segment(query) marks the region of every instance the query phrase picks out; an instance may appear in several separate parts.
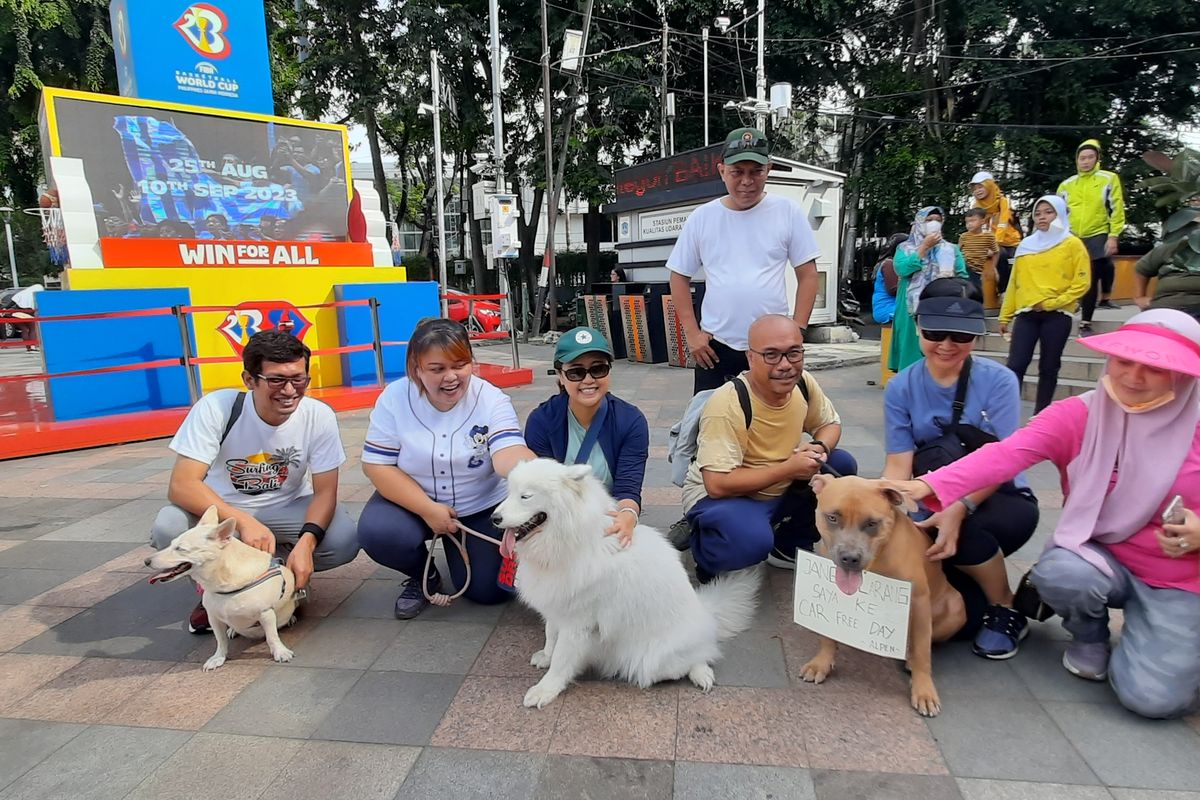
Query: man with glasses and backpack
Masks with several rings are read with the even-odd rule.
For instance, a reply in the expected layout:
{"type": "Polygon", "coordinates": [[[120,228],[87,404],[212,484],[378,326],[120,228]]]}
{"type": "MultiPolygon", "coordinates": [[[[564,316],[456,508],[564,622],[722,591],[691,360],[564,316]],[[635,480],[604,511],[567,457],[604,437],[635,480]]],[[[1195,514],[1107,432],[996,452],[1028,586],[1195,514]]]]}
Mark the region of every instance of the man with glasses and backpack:
{"type": "Polygon", "coordinates": [[[803,370],[804,347],[800,330],[790,317],[770,313],[754,322],[748,332],[749,370],[708,394],[694,432],[679,432],[685,446],[675,448],[674,458],[691,458],[681,496],[692,534],[691,547],[697,566],[697,576],[703,583],[720,574],[749,567],[766,560],[774,566],[793,569],[796,548],[810,549],[817,538],[814,521],[815,499],[806,482],[819,471],[856,475],[857,465],[850,453],[835,449],[841,434],[840,417],[815,379],[803,370]],[[694,436],[694,449],[685,443],[694,436]]]}
{"type": "MultiPolygon", "coordinates": [[[[237,519],[237,536],[246,544],[283,558],[296,577],[297,589],[305,588],[313,572],[331,569],[355,559],[359,549],[355,523],[337,503],[338,468],[346,460],[335,414],[327,404],[308,397],[310,349],[288,332],[268,329],[252,336],[244,349],[242,378],[247,390],[225,389],[206,394],[193,406],[169,446],[177,455],[168,486],[168,504],[158,512],[151,534],[151,546],[160,550],[194,525],[209,506],[216,506],[220,520],[237,519]]],[[[202,634],[210,629],[204,607],[199,602],[189,617],[189,631],[202,634]]]]}

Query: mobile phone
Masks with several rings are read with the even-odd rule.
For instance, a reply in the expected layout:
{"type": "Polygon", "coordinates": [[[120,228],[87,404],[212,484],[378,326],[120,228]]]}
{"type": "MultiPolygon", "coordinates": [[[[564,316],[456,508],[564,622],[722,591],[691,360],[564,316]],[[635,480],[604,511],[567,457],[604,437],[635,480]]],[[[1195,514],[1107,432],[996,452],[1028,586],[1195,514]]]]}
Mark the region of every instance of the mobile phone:
{"type": "Polygon", "coordinates": [[[1179,525],[1184,523],[1185,519],[1183,511],[1183,501],[1181,495],[1176,495],[1170,502],[1164,511],[1162,517],[1162,522],[1165,524],[1179,525]]]}

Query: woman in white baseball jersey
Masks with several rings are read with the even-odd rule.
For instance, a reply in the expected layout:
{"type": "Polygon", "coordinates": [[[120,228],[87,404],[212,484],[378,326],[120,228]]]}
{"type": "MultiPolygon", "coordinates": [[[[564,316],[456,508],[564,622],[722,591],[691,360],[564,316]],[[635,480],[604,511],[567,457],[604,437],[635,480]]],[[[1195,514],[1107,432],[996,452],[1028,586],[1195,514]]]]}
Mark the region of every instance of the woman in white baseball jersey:
{"type": "MultiPolygon", "coordinates": [[[[472,374],[473,356],[467,333],[460,324],[444,319],[429,319],[420,323],[410,338],[407,355],[407,376],[385,387],[372,412],[362,455],[363,471],[377,490],[363,510],[359,523],[361,546],[373,560],[409,576],[394,606],[397,619],[412,619],[429,605],[421,586],[429,542],[435,535],[457,533],[459,523],[499,539],[500,533],[490,522],[491,513],[506,495],[504,477],[518,462],[535,457],[527,448],[511,401],[500,389],[472,374]]],[[[512,595],[496,583],[502,561],[497,547],[471,536],[465,538],[473,576],[465,597],[485,605],[506,601],[512,595]]],[[[465,566],[456,547],[445,548],[452,581],[460,587],[465,579],[465,566]]],[[[430,595],[442,591],[442,578],[433,566],[426,582],[430,595]]]]}

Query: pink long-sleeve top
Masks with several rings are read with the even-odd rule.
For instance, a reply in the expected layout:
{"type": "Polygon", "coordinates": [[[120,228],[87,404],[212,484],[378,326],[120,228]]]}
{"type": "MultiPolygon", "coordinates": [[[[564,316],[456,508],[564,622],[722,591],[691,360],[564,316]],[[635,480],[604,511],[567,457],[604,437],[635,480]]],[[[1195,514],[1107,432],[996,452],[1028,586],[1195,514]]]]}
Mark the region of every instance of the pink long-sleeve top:
{"type": "MultiPolygon", "coordinates": [[[[1087,405],[1078,398],[1068,398],[1050,406],[1006,439],[983,447],[948,466],[921,476],[934,492],[924,503],[936,511],[979,489],[1008,480],[1019,472],[1043,461],[1050,461],[1058,468],[1064,499],[1070,492],[1066,468],[1081,450],[1088,411],[1087,405]]],[[[1093,543],[1107,549],[1115,559],[1146,584],[1158,588],[1174,588],[1200,594],[1200,552],[1193,552],[1179,558],[1172,558],[1164,554],[1156,538],[1162,512],[1172,497],[1181,494],[1185,508],[1200,511],[1200,429],[1193,432],[1192,447],[1167,496],[1150,522],[1128,539],[1112,544],[1093,543]]],[[[1117,474],[1115,470],[1109,488],[1115,484],[1117,474]]]]}

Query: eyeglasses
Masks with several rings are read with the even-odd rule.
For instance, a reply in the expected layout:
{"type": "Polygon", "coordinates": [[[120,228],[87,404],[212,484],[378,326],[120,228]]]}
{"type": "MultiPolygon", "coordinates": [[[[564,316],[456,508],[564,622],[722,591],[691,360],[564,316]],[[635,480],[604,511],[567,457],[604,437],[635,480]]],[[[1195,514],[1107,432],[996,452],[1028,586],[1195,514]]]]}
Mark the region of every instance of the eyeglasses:
{"type": "Polygon", "coordinates": [[[727,144],[725,150],[726,152],[742,150],[750,150],[769,149],[769,143],[764,137],[757,139],[740,139],[727,144]]]}
{"type": "Polygon", "coordinates": [[[598,380],[606,377],[611,373],[611,364],[606,362],[603,362],[594,364],[590,367],[576,366],[568,368],[562,370],[562,375],[568,380],[574,383],[582,382],[589,375],[593,378],[598,380]]]}
{"type": "Polygon", "coordinates": [[[974,334],[959,332],[921,330],[922,337],[931,342],[938,343],[945,341],[948,337],[953,343],[960,344],[968,344],[972,342],[977,338],[974,334]]]}
{"type": "Polygon", "coordinates": [[[802,362],[804,358],[805,352],[803,348],[794,348],[783,352],[772,350],[765,351],[749,350],[760,356],[766,364],[774,366],[780,363],[782,359],[786,358],[789,363],[794,364],[802,362]]]}
{"type": "Polygon", "coordinates": [[[295,377],[271,376],[257,374],[255,377],[265,381],[271,389],[282,389],[284,385],[290,383],[292,387],[298,390],[304,389],[311,382],[311,376],[308,375],[295,377]]]}

